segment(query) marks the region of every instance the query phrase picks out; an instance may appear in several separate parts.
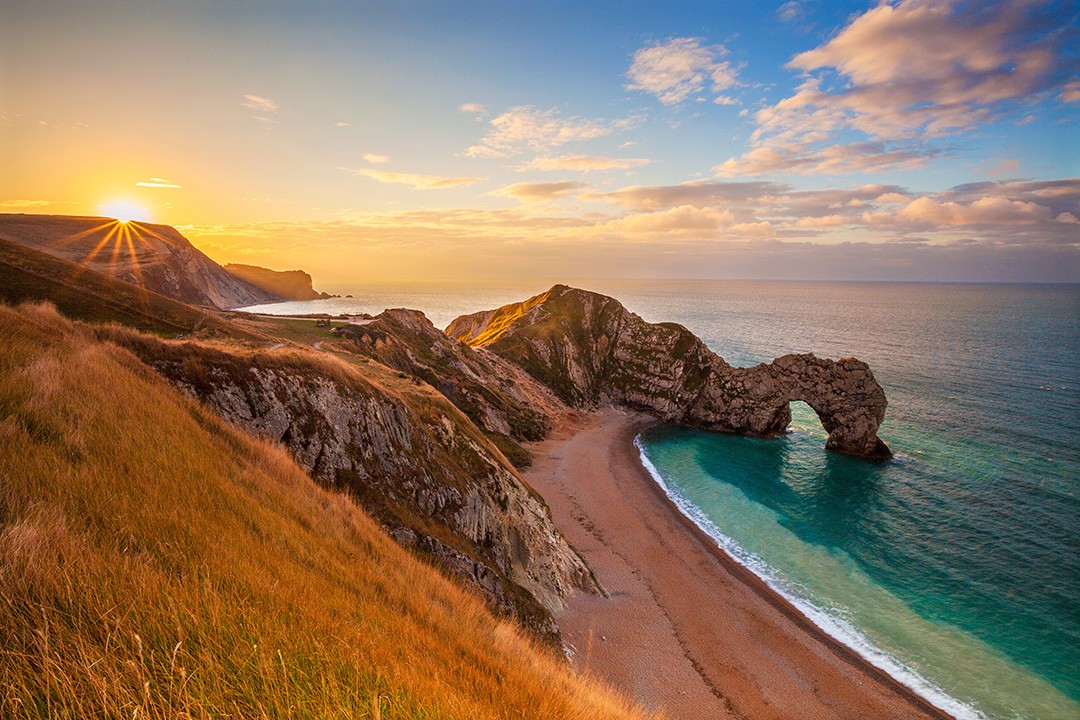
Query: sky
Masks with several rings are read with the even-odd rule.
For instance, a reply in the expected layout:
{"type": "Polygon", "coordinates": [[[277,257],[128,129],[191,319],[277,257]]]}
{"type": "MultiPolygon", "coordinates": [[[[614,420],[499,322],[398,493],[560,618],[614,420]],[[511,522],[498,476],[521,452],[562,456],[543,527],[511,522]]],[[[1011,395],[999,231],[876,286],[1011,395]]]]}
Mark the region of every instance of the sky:
{"type": "Polygon", "coordinates": [[[0,0],[0,212],[129,216],[177,226],[214,260],[309,271],[322,283],[530,278],[700,278],[1080,282],[1080,1],[967,0],[623,2],[220,1],[0,0]]]}

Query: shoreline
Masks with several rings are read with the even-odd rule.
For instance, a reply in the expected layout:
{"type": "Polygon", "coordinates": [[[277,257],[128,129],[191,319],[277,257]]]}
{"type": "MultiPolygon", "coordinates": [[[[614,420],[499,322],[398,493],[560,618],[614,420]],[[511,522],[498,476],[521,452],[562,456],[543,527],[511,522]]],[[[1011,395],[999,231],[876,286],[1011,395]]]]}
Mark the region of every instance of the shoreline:
{"type": "Polygon", "coordinates": [[[608,598],[575,593],[556,619],[565,638],[574,648],[573,664],[579,671],[600,677],[651,709],[663,708],[674,718],[928,718],[947,720],[953,717],[821,628],[780,593],[722,549],[713,538],[684,513],[643,464],[635,439],[654,419],[609,407],[559,423],[549,439],[529,446],[535,462],[523,477],[547,499],[557,526],[592,567],[608,598]]]}

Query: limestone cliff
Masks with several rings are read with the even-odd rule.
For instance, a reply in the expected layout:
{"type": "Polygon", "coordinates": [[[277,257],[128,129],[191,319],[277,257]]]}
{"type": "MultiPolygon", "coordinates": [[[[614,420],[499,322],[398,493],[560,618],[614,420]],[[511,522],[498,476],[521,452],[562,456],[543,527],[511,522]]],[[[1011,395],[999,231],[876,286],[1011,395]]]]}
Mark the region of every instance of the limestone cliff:
{"type": "Polygon", "coordinates": [[[546,388],[525,373],[508,371],[505,362],[489,353],[479,352],[463,342],[451,338],[437,328],[419,311],[403,309],[389,309],[378,315],[336,328],[333,332],[337,337],[350,341],[352,348],[393,368],[423,380],[437,389],[490,436],[509,458],[519,465],[527,463],[527,453],[515,441],[536,441],[546,436],[550,428],[550,416],[567,411],[564,405],[546,388]]]}
{"type": "Polygon", "coordinates": [[[120,223],[112,218],[18,214],[0,214],[0,237],[88,267],[187,304],[223,309],[282,300],[278,295],[233,276],[191,244],[187,238],[170,226],[138,222],[120,223]]]}
{"type": "Polygon", "coordinates": [[[300,350],[248,351],[218,348],[194,342],[170,342],[116,328],[102,328],[98,334],[125,347],[182,390],[210,406],[225,419],[255,435],[283,444],[314,478],[351,494],[400,542],[434,558],[453,573],[476,586],[494,607],[515,615],[544,636],[558,637],[552,615],[572,588],[597,589],[591,572],[552,524],[546,504],[519,476],[474,424],[431,387],[372,362],[359,369],[326,354],[300,350]]]}
{"type": "Polygon", "coordinates": [[[804,401],[815,410],[828,434],[827,450],[872,459],[886,459],[892,454],[877,434],[887,406],[885,394],[866,364],[852,357],[835,361],[808,354],[790,355],[750,368],[732,368],[687,329],[674,323],[650,324],[629,311],[613,298],[556,284],[550,291],[523,302],[458,318],[446,330],[448,335],[477,347],[483,347],[524,369],[572,406],[589,407],[608,401],[649,412],[666,421],[711,430],[767,437],[783,433],[791,419],[789,401],[804,401]]]}
{"type": "Polygon", "coordinates": [[[314,290],[311,275],[301,270],[276,271],[256,266],[241,264],[225,264],[224,268],[228,273],[253,286],[260,288],[281,299],[301,301],[327,298],[331,295],[314,290]]]}

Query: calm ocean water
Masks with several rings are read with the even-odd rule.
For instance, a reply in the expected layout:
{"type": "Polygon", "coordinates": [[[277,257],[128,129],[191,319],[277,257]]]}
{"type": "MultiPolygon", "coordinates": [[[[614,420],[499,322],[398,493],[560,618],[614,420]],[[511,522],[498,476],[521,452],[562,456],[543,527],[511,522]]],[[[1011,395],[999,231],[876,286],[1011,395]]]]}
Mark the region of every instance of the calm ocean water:
{"type": "MultiPolygon", "coordinates": [[[[823,452],[825,434],[812,410],[796,402],[791,434],[771,441],[732,437],[660,426],[641,437],[642,456],[676,501],[725,548],[804,609],[812,619],[941,706],[961,717],[1080,719],[1080,286],[1029,286],[693,281],[581,281],[572,284],[615,296],[648,321],[679,321],[734,365],[752,365],[786,353],[811,351],[830,358],[853,355],[869,362],[891,403],[881,433],[898,457],[880,465],[823,452]]],[[[551,284],[388,286],[350,290],[357,297],[263,307],[274,312],[373,312],[403,306],[421,309],[441,328],[458,315],[522,299],[551,284]]]]}

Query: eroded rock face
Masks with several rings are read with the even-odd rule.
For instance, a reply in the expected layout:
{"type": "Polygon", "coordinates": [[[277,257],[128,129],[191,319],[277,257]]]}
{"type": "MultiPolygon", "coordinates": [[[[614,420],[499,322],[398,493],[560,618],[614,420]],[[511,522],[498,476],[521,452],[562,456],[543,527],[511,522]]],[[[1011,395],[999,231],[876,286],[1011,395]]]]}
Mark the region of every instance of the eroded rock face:
{"type": "Polygon", "coordinates": [[[494,608],[513,614],[540,634],[556,640],[559,633],[551,615],[574,588],[598,591],[592,573],[553,525],[545,501],[525,485],[474,424],[429,387],[397,376],[386,368],[372,367],[372,379],[334,359],[287,351],[257,352],[228,351],[192,342],[168,342],[118,329],[101,329],[99,334],[128,348],[184,392],[204,402],[225,419],[254,435],[284,444],[311,477],[349,493],[400,542],[430,556],[453,573],[477,587],[494,608]]]}
{"type": "Polygon", "coordinates": [[[450,336],[488,350],[522,367],[572,406],[585,407],[611,402],[646,411],[666,421],[711,430],[767,437],[783,433],[791,419],[789,401],[801,400],[814,409],[829,435],[826,449],[868,459],[887,459],[892,453],[876,435],[887,406],[884,392],[865,363],[850,357],[836,361],[808,354],[788,355],[752,368],[732,368],[687,329],[674,323],[650,324],[628,311],[613,298],[556,284],[550,291],[520,303],[457,318],[446,330],[450,336]]]}
{"type": "Polygon", "coordinates": [[[519,440],[540,440],[550,431],[550,421],[543,412],[533,408],[528,388],[497,372],[488,357],[480,354],[467,344],[450,337],[435,327],[422,312],[408,309],[390,309],[359,324],[345,325],[334,329],[334,334],[352,341],[356,350],[389,366],[424,380],[437,389],[484,430],[509,436],[519,440]]]}

